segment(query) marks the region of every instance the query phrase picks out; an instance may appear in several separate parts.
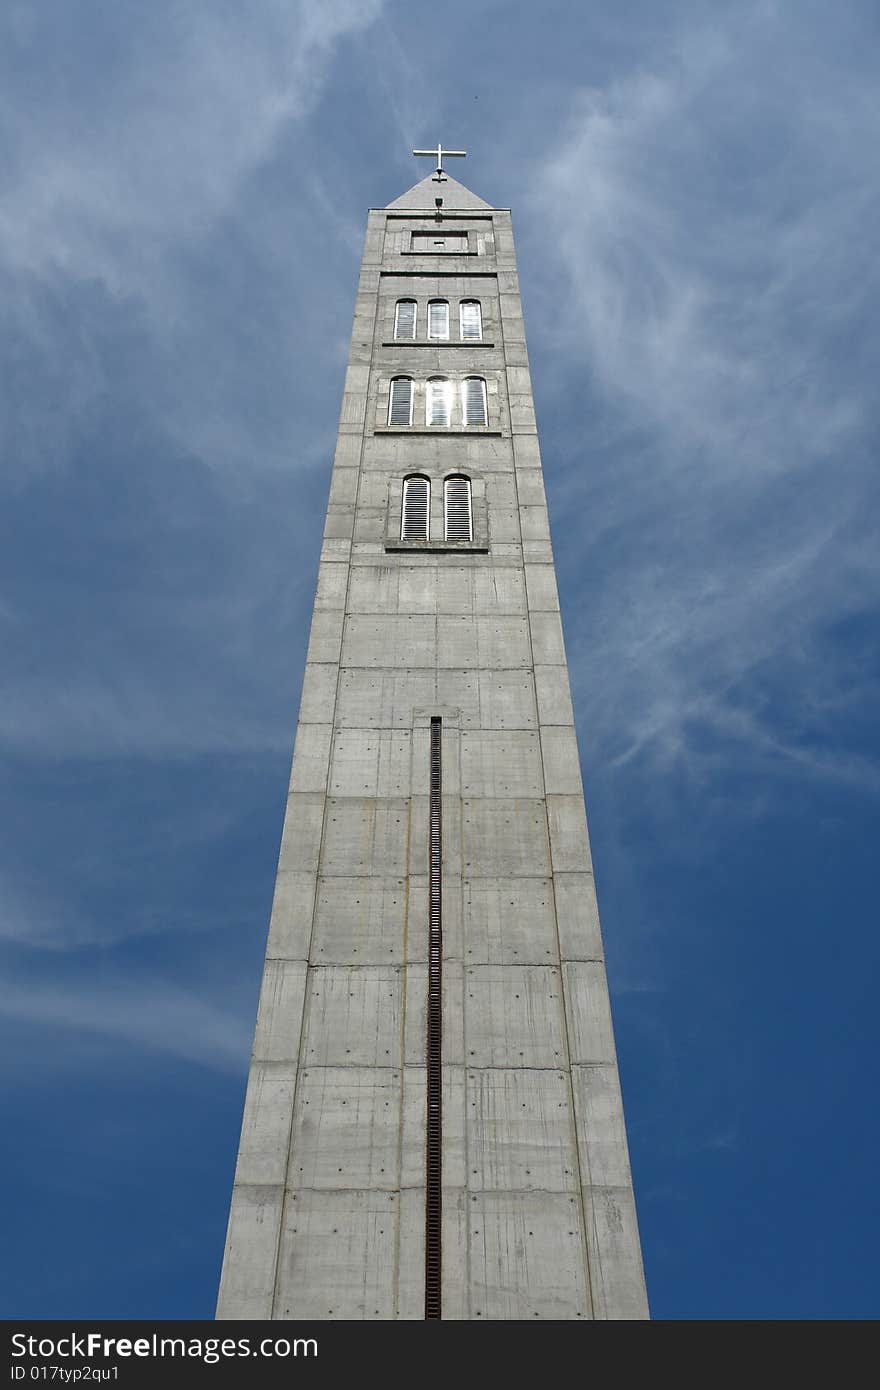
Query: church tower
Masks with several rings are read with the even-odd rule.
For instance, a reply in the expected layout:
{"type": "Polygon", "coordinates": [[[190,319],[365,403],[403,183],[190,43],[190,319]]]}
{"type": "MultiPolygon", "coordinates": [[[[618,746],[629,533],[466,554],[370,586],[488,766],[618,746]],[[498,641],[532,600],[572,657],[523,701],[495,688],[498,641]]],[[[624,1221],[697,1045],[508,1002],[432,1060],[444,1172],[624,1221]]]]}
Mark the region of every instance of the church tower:
{"type": "Polygon", "coordinates": [[[636,1319],[648,1316],[509,211],[492,207],[446,173],[438,147],[435,172],[388,206],[369,212],[217,1312],[223,1319],[636,1319]]]}

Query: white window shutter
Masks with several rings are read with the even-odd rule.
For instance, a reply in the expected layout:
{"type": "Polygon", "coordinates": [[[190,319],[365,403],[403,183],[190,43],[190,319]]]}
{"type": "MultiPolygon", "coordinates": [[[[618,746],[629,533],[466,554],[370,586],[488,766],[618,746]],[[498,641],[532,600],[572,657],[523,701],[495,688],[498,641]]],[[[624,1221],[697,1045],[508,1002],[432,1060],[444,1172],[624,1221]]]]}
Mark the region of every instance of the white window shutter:
{"type": "Polygon", "coordinates": [[[396,425],[409,426],[412,422],[412,395],[413,381],[408,378],[396,378],[392,380],[390,389],[388,421],[389,425],[396,425]]]}
{"type": "Polygon", "coordinates": [[[449,340],[449,304],[444,301],[430,301],[428,305],[428,338],[434,340],[449,340]]]}
{"type": "Polygon", "coordinates": [[[426,478],[415,476],[404,480],[403,487],[401,532],[401,540],[427,540],[429,532],[429,510],[430,484],[426,478]]]}
{"type": "Polygon", "coordinates": [[[414,340],[416,335],[417,304],[414,300],[400,300],[396,306],[394,338],[398,340],[414,340]]]}
{"type": "Polygon", "coordinates": [[[483,379],[475,377],[465,378],[462,384],[463,416],[465,425],[487,425],[487,416],[486,385],[483,379]]]}
{"type": "Polygon", "coordinates": [[[460,305],[460,332],[462,341],[482,341],[481,304],[477,301],[462,301],[460,305]]]}
{"type": "Polygon", "coordinates": [[[451,410],[452,384],[446,379],[431,379],[427,384],[426,416],[427,424],[445,427],[449,428],[451,421],[451,410]]]}
{"type": "Polygon", "coordinates": [[[446,480],[444,487],[444,505],[445,539],[449,541],[473,541],[471,490],[470,480],[464,477],[453,477],[446,480]]]}

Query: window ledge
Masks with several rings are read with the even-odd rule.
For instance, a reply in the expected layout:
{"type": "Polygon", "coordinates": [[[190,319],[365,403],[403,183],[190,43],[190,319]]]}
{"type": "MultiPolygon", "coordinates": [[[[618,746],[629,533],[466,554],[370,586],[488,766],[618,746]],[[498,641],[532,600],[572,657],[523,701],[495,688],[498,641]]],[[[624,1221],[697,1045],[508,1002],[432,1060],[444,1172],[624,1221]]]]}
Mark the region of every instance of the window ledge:
{"type": "Polygon", "coordinates": [[[457,553],[488,553],[490,548],[487,544],[479,542],[452,542],[422,541],[410,541],[396,540],[385,542],[384,547],[386,552],[457,553]]]}
{"type": "Polygon", "coordinates": [[[481,254],[477,251],[464,250],[457,250],[444,251],[436,250],[432,251],[422,250],[402,250],[399,254],[406,256],[415,256],[425,258],[475,257],[481,254]]]}
{"type": "Polygon", "coordinates": [[[434,339],[424,340],[393,339],[391,340],[383,340],[381,344],[384,347],[398,347],[405,346],[412,347],[495,348],[494,342],[485,340],[438,340],[434,339]]]}
{"type": "Polygon", "coordinates": [[[464,429],[439,426],[422,428],[416,427],[376,426],[373,434],[394,435],[411,435],[486,437],[503,437],[503,431],[474,426],[464,429]]]}

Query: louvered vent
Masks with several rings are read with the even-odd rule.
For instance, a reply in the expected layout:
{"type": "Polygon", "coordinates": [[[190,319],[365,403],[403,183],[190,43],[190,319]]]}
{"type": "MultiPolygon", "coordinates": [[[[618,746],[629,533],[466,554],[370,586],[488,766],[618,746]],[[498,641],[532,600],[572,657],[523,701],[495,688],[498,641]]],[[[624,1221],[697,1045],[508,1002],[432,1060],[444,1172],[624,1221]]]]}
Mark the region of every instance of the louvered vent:
{"type": "Polygon", "coordinates": [[[392,380],[390,391],[388,425],[396,425],[409,426],[412,422],[412,404],[413,382],[408,378],[397,378],[392,380]]]}
{"type": "Polygon", "coordinates": [[[461,338],[465,341],[482,341],[481,307],[479,301],[462,301],[460,308],[460,316],[461,338]]]}
{"type": "Polygon", "coordinates": [[[471,493],[471,481],[464,477],[453,477],[446,480],[444,487],[445,537],[446,541],[473,541],[471,493]]]}
{"type": "Polygon", "coordinates": [[[414,340],[416,335],[417,304],[415,300],[402,300],[397,303],[395,319],[395,340],[414,340]]]}
{"type": "Polygon", "coordinates": [[[434,340],[447,340],[449,336],[449,304],[445,301],[430,301],[428,305],[428,338],[434,340]]]}
{"type": "Polygon", "coordinates": [[[487,421],[486,390],[486,385],[483,379],[475,377],[465,379],[463,383],[463,413],[465,425],[486,425],[487,421]]]}
{"type": "Polygon", "coordinates": [[[449,427],[451,418],[451,408],[452,386],[450,382],[444,379],[432,379],[427,382],[427,424],[432,425],[449,427]]]}
{"type": "Polygon", "coordinates": [[[426,478],[415,476],[404,480],[403,488],[401,540],[428,540],[429,501],[430,485],[426,478]]]}

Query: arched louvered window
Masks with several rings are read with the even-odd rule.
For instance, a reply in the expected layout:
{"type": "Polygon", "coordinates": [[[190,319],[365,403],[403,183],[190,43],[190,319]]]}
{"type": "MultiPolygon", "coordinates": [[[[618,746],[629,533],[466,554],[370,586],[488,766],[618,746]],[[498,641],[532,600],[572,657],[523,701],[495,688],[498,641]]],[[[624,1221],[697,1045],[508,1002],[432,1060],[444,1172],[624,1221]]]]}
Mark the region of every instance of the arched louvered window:
{"type": "Polygon", "coordinates": [[[473,537],[471,490],[471,481],[463,476],[453,476],[444,481],[444,525],[446,541],[472,541],[473,537]]]}
{"type": "Polygon", "coordinates": [[[395,311],[394,340],[414,340],[416,336],[417,312],[417,304],[415,300],[403,299],[397,302],[395,311]]]}
{"type": "Polygon", "coordinates": [[[463,341],[482,341],[482,322],[480,301],[475,300],[463,300],[460,304],[460,336],[463,341]]]}
{"type": "Polygon", "coordinates": [[[462,414],[465,425],[487,425],[487,409],[486,382],[480,377],[467,377],[462,384],[462,414]]]}
{"type": "Polygon", "coordinates": [[[388,424],[407,426],[412,425],[413,387],[413,380],[407,377],[398,377],[391,380],[389,396],[388,424]]]}
{"type": "Polygon", "coordinates": [[[449,303],[444,300],[430,300],[428,304],[428,339],[433,340],[449,340],[449,303]]]}
{"type": "Polygon", "coordinates": [[[429,533],[429,518],[430,484],[428,478],[415,475],[404,479],[403,486],[401,532],[401,540],[427,540],[429,533]]]}
{"type": "Polygon", "coordinates": [[[452,392],[452,383],[446,379],[440,378],[433,378],[427,382],[426,405],[426,421],[428,425],[449,427],[451,422],[452,392]]]}

